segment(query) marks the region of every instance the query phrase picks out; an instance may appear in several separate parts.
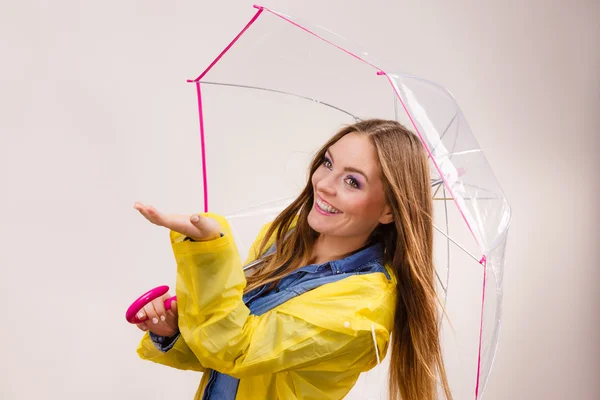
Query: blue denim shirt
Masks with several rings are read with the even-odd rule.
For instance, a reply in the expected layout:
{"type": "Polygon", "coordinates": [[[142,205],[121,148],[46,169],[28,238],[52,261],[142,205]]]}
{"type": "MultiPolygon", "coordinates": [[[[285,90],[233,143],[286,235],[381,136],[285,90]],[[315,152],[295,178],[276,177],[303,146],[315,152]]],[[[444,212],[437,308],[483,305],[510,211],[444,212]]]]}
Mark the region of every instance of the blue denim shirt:
{"type": "MultiPolygon", "coordinates": [[[[279,282],[275,288],[267,291],[267,286],[259,287],[243,295],[243,301],[250,310],[250,314],[260,316],[281,304],[295,297],[324,284],[335,282],[352,275],[380,272],[385,274],[388,279],[391,279],[383,264],[383,253],[381,244],[376,244],[365,248],[343,259],[319,264],[313,264],[302,267],[289,274],[279,282]]],[[[225,374],[212,370],[202,400],[234,400],[236,396],[239,380],[225,374]]],[[[162,351],[168,351],[175,343],[179,336],[178,334],[168,338],[158,336],[150,333],[152,339],[157,347],[162,351]]]]}

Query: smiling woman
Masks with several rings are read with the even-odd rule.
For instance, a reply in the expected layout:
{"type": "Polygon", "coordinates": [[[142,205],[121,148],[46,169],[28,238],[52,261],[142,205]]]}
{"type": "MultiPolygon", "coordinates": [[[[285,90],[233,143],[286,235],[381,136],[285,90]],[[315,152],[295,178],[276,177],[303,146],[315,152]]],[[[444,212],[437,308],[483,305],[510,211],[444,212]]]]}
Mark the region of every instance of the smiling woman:
{"type": "Polygon", "coordinates": [[[315,243],[316,247],[333,248],[343,253],[328,256],[341,256],[359,247],[364,243],[379,224],[388,224],[393,221],[391,207],[386,203],[376,149],[370,138],[365,134],[354,132],[345,135],[327,149],[320,167],[313,173],[311,181],[313,185],[315,204],[308,216],[308,224],[320,234],[315,243]]]}
{"type": "Polygon", "coordinates": [[[390,395],[393,399],[432,400],[436,397],[436,383],[440,380],[447,398],[451,398],[440,348],[434,278],[432,204],[426,151],[418,138],[396,121],[373,119],[347,126],[336,134],[317,152],[310,166],[310,178],[299,196],[259,233],[247,262],[259,260],[254,274],[245,277],[227,220],[212,213],[188,216],[162,214],[150,207],[139,204],[135,207],[151,222],[171,229],[171,240],[178,266],[177,305],[167,312],[161,304],[169,294],[146,305],[141,329],[150,331],[143,339],[138,351],[142,358],[177,368],[205,371],[196,399],[341,399],[351,390],[361,373],[374,367],[386,354],[391,339],[390,395]]]}

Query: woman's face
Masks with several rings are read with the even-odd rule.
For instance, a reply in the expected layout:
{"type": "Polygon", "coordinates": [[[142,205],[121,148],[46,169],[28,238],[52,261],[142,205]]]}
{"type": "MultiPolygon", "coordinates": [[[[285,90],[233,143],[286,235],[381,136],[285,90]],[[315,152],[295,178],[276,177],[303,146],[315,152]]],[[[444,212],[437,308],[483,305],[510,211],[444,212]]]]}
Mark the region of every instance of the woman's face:
{"type": "Polygon", "coordinates": [[[323,235],[341,237],[366,241],[374,229],[381,223],[388,223],[392,221],[391,208],[386,204],[380,170],[375,147],[367,136],[350,132],[329,148],[323,161],[311,178],[315,195],[313,207],[308,216],[308,222],[312,229],[323,235]]]}

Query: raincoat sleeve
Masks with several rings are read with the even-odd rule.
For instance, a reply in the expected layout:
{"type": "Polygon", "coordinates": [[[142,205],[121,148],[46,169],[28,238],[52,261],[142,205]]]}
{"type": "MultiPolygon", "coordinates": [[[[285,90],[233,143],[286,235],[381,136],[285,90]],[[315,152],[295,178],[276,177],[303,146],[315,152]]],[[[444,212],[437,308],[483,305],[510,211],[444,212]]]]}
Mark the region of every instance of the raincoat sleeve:
{"type": "Polygon", "coordinates": [[[195,242],[183,241],[182,235],[171,231],[171,242],[177,263],[177,293],[179,312],[179,326],[182,337],[202,365],[237,378],[281,372],[286,370],[327,371],[368,370],[376,364],[376,357],[373,334],[375,334],[378,354],[383,358],[389,336],[388,330],[375,311],[385,296],[375,290],[364,297],[357,293],[365,283],[360,275],[347,278],[342,291],[331,293],[332,288],[341,286],[325,285],[296,297],[260,316],[251,315],[242,298],[246,282],[240,259],[226,220],[213,214],[205,214],[218,220],[225,236],[208,242],[195,242]],[[359,309],[366,310],[361,318],[355,317],[359,309]],[[369,313],[377,314],[376,322],[369,319],[369,313]]]}
{"type": "Polygon", "coordinates": [[[201,372],[205,370],[197,358],[186,343],[181,336],[177,338],[172,346],[165,352],[160,350],[152,340],[147,331],[141,341],[137,349],[137,353],[142,359],[151,361],[160,364],[183,370],[192,370],[201,372]]]}
{"type": "MultiPolygon", "coordinates": [[[[173,338],[167,347],[156,343],[148,332],[146,332],[138,346],[137,353],[142,359],[147,360],[178,369],[187,370],[204,371],[205,369],[180,334],[173,338]]],[[[260,245],[267,231],[270,224],[264,225],[257,238],[250,249],[247,262],[252,261],[257,258],[260,245]]],[[[180,235],[179,239],[183,240],[186,238],[180,235]]],[[[171,233],[171,238],[176,234],[171,233]]],[[[177,314],[181,314],[180,310],[177,314]]]]}

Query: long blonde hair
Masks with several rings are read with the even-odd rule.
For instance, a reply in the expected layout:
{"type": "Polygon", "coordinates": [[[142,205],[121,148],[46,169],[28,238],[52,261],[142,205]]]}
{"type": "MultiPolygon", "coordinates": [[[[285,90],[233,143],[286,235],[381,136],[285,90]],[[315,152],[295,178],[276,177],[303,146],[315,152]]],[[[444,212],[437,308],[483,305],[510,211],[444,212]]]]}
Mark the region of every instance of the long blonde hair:
{"type": "Polygon", "coordinates": [[[259,254],[264,254],[269,239],[275,235],[275,252],[265,258],[255,274],[247,278],[246,292],[266,284],[272,285],[308,261],[318,234],[309,225],[307,219],[314,202],[314,190],[310,179],[323,161],[327,149],[347,134],[353,132],[369,137],[375,147],[381,170],[386,201],[393,211],[393,223],[378,226],[369,240],[382,243],[384,250],[384,262],[391,266],[397,278],[397,300],[392,340],[389,388],[391,399],[416,400],[432,400],[437,398],[437,379],[439,375],[446,398],[452,399],[445,371],[439,337],[433,257],[433,240],[432,201],[429,170],[426,152],[418,137],[395,121],[371,119],[346,126],[336,134],[316,153],[310,166],[308,182],[301,193],[274,221],[269,228],[259,250],[259,254]]]}

